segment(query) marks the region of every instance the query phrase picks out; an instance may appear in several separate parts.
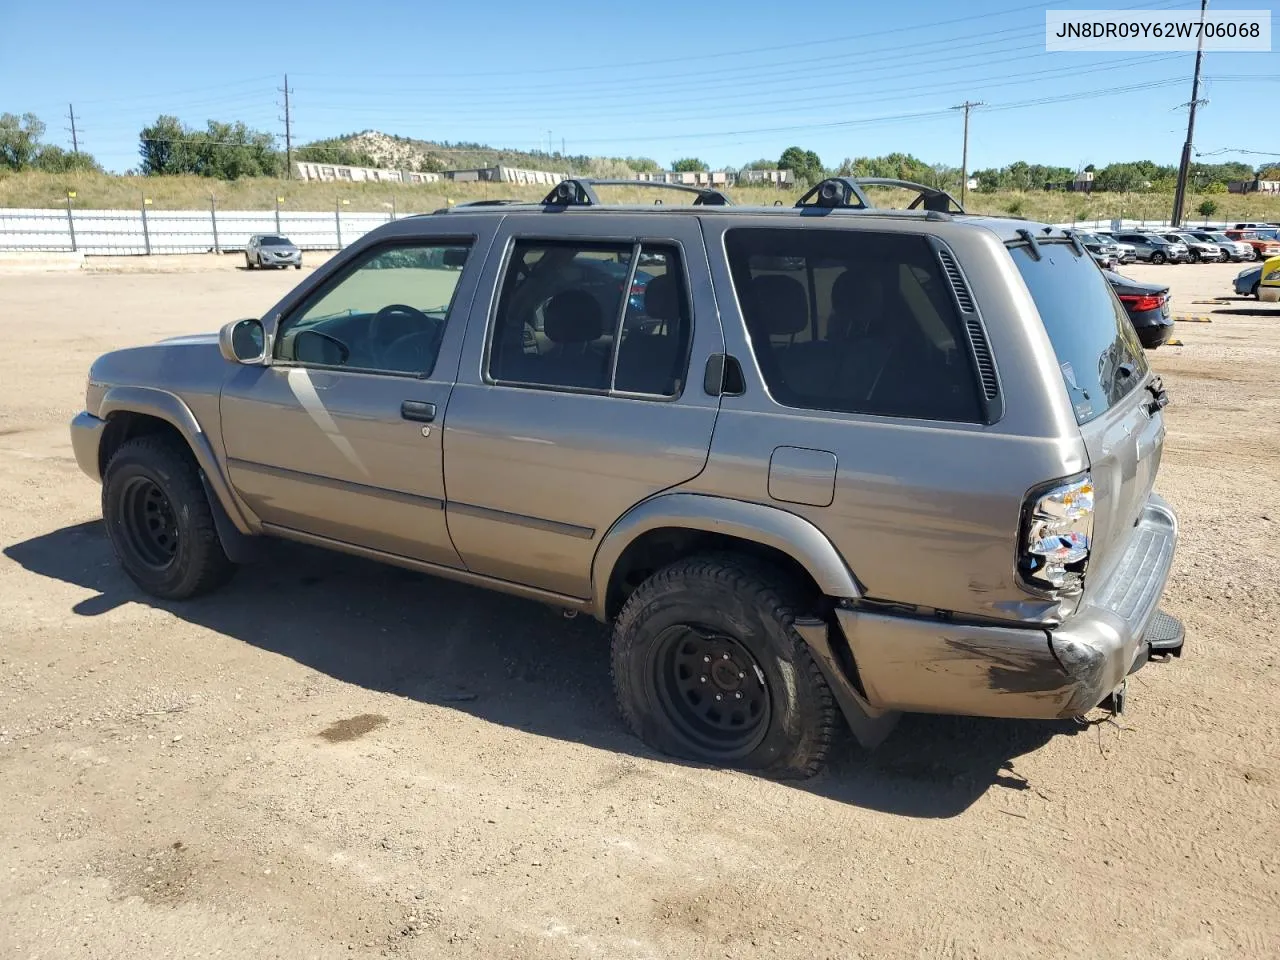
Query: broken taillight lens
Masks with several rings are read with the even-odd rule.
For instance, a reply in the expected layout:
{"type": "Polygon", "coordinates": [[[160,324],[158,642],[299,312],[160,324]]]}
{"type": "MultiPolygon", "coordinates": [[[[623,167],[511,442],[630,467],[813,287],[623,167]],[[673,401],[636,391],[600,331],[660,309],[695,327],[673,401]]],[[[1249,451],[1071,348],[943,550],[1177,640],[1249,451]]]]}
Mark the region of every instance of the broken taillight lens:
{"type": "Polygon", "coordinates": [[[1019,572],[1025,584],[1041,592],[1074,592],[1081,587],[1090,552],[1094,515],[1094,489],[1090,475],[1086,474],[1081,478],[1034,491],[1026,503],[1018,566],[1019,572]]]}

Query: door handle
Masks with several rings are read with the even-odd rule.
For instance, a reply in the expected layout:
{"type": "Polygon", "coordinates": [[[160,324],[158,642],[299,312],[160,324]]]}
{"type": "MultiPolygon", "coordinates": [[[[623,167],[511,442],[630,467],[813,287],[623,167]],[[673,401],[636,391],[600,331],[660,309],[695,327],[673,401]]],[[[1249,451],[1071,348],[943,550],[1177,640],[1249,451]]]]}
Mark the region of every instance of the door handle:
{"type": "Polygon", "coordinates": [[[435,421],[436,407],[434,403],[421,401],[407,400],[402,402],[401,409],[401,417],[406,420],[428,423],[435,421]]]}

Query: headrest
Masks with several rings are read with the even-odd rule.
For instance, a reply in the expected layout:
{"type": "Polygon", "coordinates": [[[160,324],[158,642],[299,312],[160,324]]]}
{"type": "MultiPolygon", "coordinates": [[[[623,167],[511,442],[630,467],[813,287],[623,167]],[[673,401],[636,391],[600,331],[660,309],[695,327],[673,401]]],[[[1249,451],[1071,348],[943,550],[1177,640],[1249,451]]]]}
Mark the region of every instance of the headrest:
{"type": "Polygon", "coordinates": [[[762,331],[771,336],[789,336],[804,330],[808,324],[808,303],[805,288],[797,279],[782,275],[763,275],[753,278],[745,305],[748,322],[756,330],[762,331]]]}
{"type": "Polygon", "coordinates": [[[834,282],[831,291],[832,321],[829,336],[834,339],[846,338],[856,333],[869,333],[872,327],[883,323],[884,285],[883,278],[880,273],[864,264],[845,269],[834,282]]]}
{"type": "Polygon", "coordinates": [[[670,273],[656,276],[649,280],[645,288],[644,301],[645,313],[649,318],[672,321],[680,319],[681,315],[680,293],[678,284],[673,276],[670,273]]]}
{"type": "Polygon", "coordinates": [[[603,334],[603,320],[601,308],[593,296],[583,290],[571,289],[555,294],[544,307],[544,334],[555,344],[582,344],[597,340],[603,334]]]}

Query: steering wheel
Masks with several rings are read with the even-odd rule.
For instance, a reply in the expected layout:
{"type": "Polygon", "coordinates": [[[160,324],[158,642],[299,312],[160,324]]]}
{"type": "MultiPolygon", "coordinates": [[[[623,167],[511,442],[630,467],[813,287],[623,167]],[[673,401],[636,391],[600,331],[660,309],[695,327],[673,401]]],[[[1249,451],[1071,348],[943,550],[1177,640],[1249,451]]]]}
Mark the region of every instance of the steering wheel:
{"type": "Polygon", "coordinates": [[[378,310],[370,320],[368,330],[369,341],[380,362],[385,362],[393,343],[408,333],[432,329],[435,325],[429,316],[417,308],[403,304],[389,304],[378,310]],[[387,328],[392,326],[393,318],[407,318],[409,330],[393,329],[389,338],[387,328]]]}

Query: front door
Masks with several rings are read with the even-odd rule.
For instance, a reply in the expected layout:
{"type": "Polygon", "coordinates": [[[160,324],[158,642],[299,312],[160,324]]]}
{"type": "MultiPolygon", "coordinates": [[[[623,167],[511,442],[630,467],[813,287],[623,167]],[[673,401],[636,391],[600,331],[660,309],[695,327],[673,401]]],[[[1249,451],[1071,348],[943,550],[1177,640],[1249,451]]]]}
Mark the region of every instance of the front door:
{"type": "Polygon", "coordinates": [[[465,321],[483,253],[471,236],[417,241],[395,240],[367,249],[278,322],[270,365],[240,367],[223,388],[221,413],[230,482],[267,526],[446,566],[461,566],[445,525],[441,431],[463,339],[465,321]]]}
{"type": "Polygon", "coordinates": [[[506,219],[486,268],[445,425],[448,530],[468,570],[577,598],[589,597],[592,561],[600,541],[615,521],[636,503],[697,476],[705,465],[719,401],[703,391],[706,358],[724,349],[699,223],[693,215],[609,217],[609,237],[600,235],[599,218],[544,215],[506,219]]]}

